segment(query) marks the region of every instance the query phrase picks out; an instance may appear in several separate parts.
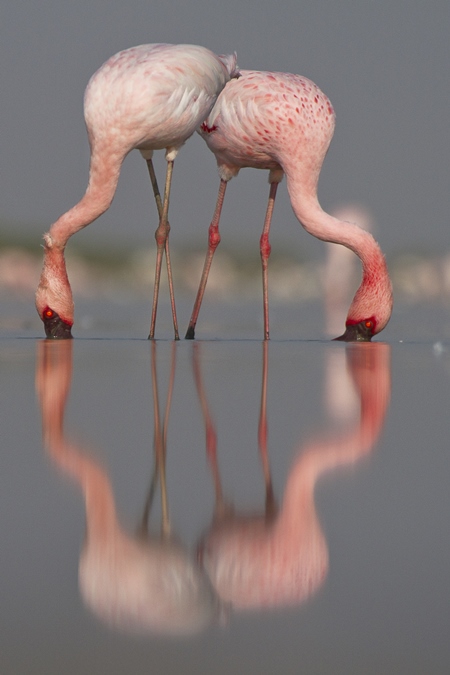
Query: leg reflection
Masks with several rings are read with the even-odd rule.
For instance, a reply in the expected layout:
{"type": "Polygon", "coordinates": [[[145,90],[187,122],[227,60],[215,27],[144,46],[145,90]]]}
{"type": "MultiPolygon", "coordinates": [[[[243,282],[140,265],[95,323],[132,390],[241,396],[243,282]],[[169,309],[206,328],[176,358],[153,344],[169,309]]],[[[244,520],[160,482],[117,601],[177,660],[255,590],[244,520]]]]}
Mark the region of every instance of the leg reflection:
{"type": "MultiPolygon", "coordinates": [[[[209,582],[184,547],[170,535],[165,478],[165,462],[168,416],[170,400],[166,406],[166,417],[161,429],[159,417],[155,416],[155,462],[154,475],[145,509],[144,520],[147,525],[156,483],[160,478],[163,509],[161,534],[153,535],[140,528],[137,535],[129,534],[119,521],[108,471],[87,452],[83,445],[68,438],[64,430],[64,417],[72,374],[72,341],[45,341],[38,344],[36,386],[41,409],[44,441],[46,449],[52,459],[63,472],[70,475],[83,493],[86,512],[86,536],[79,563],[79,581],[82,597],[92,612],[108,625],[124,631],[147,632],[166,634],[191,634],[203,629],[217,616],[218,603],[209,582]]],[[[156,366],[152,372],[156,406],[157,397],[156,366]]],[[[156,345],[152,345],[153,367],[156,361],[156,345]]],[[[173,355],[171,383],[175,368],[173,355]]]]}

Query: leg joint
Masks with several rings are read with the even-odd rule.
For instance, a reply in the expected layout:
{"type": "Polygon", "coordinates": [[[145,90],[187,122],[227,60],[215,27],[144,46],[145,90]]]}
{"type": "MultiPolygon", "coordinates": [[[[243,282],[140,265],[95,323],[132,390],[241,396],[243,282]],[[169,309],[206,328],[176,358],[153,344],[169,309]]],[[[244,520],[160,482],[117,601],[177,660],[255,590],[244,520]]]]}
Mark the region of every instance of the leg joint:
{"type": "Polygon", "coordinates": [[[271,246],[269,240],[269,236],[267,233],[263,233],[260,239],[260,253],[262,258],[264,259],[268,259],[271,253],[271,246]]]}
{"type": "Polygon", "coordinates": [[[209,234],[208,238],[209,248],[215,250],[219,244],[221,240],[221,236],[217,225],[215,225],[211,224],[209,230],[209,234]]]}

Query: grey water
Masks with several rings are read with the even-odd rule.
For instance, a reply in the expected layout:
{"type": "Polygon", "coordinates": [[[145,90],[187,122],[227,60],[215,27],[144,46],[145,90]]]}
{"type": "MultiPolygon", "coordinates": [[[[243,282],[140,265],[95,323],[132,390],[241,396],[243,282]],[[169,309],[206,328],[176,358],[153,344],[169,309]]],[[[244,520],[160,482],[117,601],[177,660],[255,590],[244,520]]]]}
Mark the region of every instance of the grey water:
{"type": "Polygon", "coordinates": [[[8,307],[0,326],[1,424],[0,486],[1,596],[0,673],[187,673],[442,674],[450,672],[450,613],[449,452],[450,340],[445,312],[438,308],[397,308],[387,329],[371,344],[346,345],[321,339],[321,312],[273,307],[270,344],[262,343],[259,306],[204,306],[195,342],[171,340],[168,307],[159,309],[156,341],[147,341],[147,311],[135,306],[100,306],[88,302],[77,306],[76,340],[62,343],[43,340],[39,323],[25,305],[8,307]]]}

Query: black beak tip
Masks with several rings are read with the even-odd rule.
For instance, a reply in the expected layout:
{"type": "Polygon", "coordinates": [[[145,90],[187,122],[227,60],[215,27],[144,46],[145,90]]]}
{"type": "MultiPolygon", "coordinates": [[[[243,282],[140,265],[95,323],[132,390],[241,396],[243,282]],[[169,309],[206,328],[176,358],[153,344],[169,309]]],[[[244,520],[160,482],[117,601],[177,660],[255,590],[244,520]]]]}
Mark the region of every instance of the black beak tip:
{"type": "Polygon", "coordinates": [[[345,332],[341,336],[334,338],[334,341],[355,342],[370,342],[373,336],[373,334],[365,327],[361,324],[350,324],[346,326],[345,332]]]}
{"type": "Polygon", "coordinates": [[[67,323],[66,321],[62,320],[54,311],[52,317],[48,318],[46,316],[43,320],[45,333],[48,339],[72,339],[71,324],[67,323]]]}
{"type": "Polygon", "coordinates": [[[332,339],[332,341],[347,341],[346,334],[347,333],[342,334],[342,335],[332,339]]]}

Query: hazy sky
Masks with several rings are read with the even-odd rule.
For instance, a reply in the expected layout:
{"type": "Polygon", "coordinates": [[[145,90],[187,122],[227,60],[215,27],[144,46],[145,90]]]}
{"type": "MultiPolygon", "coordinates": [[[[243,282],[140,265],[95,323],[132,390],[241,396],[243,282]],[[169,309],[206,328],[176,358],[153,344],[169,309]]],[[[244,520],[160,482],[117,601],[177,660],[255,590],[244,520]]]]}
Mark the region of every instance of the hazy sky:
{"type": "MultiPolygon", "coordinates": [[[[450,249],[449,197],[450,115],[450,0],[368,0],[359,3],[354,0],[250,0],[219,2],[212,0],[129,0],[120,3],[103,0],[18,0],[3,3],[0,12],[0,81],[2,132],[0,136],[0,221],[16,221],[39,236],[57,217],[80,199],[87,185],[89,152],[82,111],[83,92],[90,76],[112,53],[143,42],[200,43],[219,53],[237,51],[240,67],[301,73],[313,79],[331,99],[337,114],[336,132],[321,176],[319,195],[324,209],[348,202],[361,202],[371,210],[377,225],[377,237],[386,253],[419,249],[435,252],[450,249]]],[[[189,140],[176,162],[170,215],[172,246],[183,246],[191,235],[198,243],[206,242],[207,229],[214,207],[218,185],[215,159],[197,134],[189,140]]],[[[146,167],[138,152],[131,153],[125,162],[115,200],[107,214],[78,236],[85,245],[99,238],[144,243],[157,225],[146,167]]],[[[236,246],[239,231],[257,247],[268,193],[267,173],[246,168],[229,186],[222,222],[222,239],[236,246]]],[[[295,221],[283,183],[275,209],[272,244],[296,246],[309,252],[323,250],[295,221]]],[[[162,183],[165,167],[163,152],[158,153],[157,169],[162,183]]]]}

